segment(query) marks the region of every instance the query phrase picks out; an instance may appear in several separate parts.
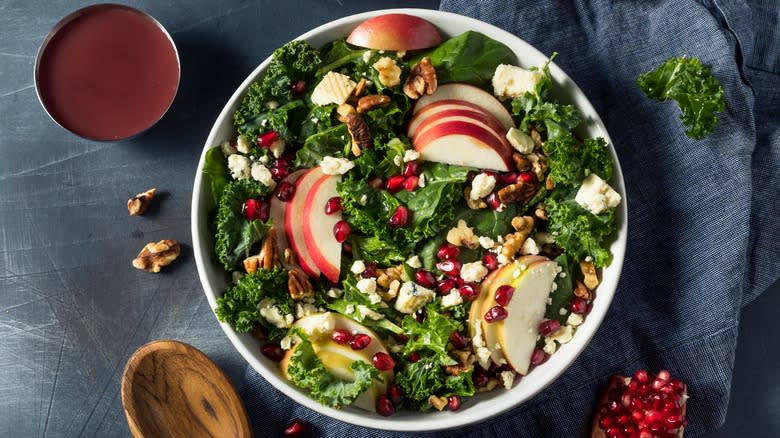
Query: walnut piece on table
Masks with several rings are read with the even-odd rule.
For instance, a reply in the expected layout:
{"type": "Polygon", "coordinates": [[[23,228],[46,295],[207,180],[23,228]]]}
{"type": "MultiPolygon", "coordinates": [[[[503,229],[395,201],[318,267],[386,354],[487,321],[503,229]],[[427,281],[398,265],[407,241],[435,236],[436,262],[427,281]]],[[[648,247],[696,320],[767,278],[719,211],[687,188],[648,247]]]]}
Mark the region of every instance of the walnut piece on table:
{"type": "Polygon", "coordinates": [[[138,194],[131,198],[127,201],[127,205],[128,211],[130,216],[142,215],[146,211],[152,200],[157,190],[156,188],[152,188],[144,192],[138,194]]]}
{"type": "Polygon", "coordinates": [[[156,273],[160,272],[161,268],[170,264],[180,255],[180,247],[179,243],[173,240],[164,239],[157,242],[149,242],[132,262],[132,264],[135,268],[156,273]]]}

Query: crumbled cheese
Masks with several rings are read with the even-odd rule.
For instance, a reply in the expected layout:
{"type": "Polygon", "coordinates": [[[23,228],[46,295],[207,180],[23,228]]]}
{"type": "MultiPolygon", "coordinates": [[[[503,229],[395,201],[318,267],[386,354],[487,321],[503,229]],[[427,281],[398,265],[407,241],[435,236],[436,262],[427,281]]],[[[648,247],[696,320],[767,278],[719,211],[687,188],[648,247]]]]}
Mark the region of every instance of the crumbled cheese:
{"type": "Polygon", "coordinates": [[[564,325],[559,329],[555,332],[546,337],[552,340],[556,341],[560,344],[564,344],[568,342],[572,339],[573,335],[573,327],[570,325],[564,325]]]}
{"type": "Polygon", "coordinates": [[[363,52],[362,57],[364,63],[368,63],[373,53],[373,51],[369,50],[367,50],[363,52]]]}
{"type": "Polygon", "coordinates": [[[589,263],[593,261],[593,257],[589,255],[587,256],[586,256],[584,260],[589,263]]]}
{"type": "Polygon", "coordinates": [[[426,178],[425,174],[421,174],[418,179],[418,187],[423,188],[426,186],[426,178]]]}
{"type": "Polygon", "coordinates": [[[269,148],[270,151],[275,158],[280,158],[282,155],[285,149],[286,145],[285,141],[280,139],[277,139],[277,140],[273,142],[269,148]]]}
{"type": "Polygon", "coordinates": [[[567,311],[565,308],[560,308],[559,311],[559,315],[566,315],[567,311]]]}
{"type": "Polygon", "coordinates": [[[312,102],[317,105],[340,104],[344,104],[350,95],[351,95],[357,84],[344,74],[330,71],[323,78],[313,91],[311,97],[312,102]]]}
{"type": "Polygon", "coordinates": [[[567,274],[566,272],[560,272],[559,277],[562,278],[566,278],[567,274]]]}
{"type": "Polygon", "coordinates": [[[222,152],[225,156],[229,156],[237,153],[237,149],[227,141],[226,141],[222,143],[220,147],[222,152]]]}
{"type": "Polygon", "coordinates": [[[332,156],[325,156],[320,163],[322,173],[329,175],[341,175],[345,173],[354,167],[354,163],[348,159],[331,157],[332,156]]]}
{"type": "Polygon", "coordinates": [[[527,92],[535,94],[535,87],[544,74],[540,69],[531,70],[527,70],[521,67],[504,64],[500,64],[495,71],[492,80],[493,91],[494,95],[500,98],[517,97],[523,96],[527,92]]]}
{"type": "Polygon", "coordinates": [[[621,201],[621,196],[610,186],[602,179],[597,175],[591,172],[583,181],[574,199],[580,206],[594,214],[599,214],[608,208],[616,207],[621,201]]]}
{"type": "Polygon", "coordinates": [[[351,266],[350,271],[355,274],[360,274],[365,271],[366,267],[364,262],[361,260],[355,260],[351,266]]]}
{"type": "Polygon", "coordinates": [[[475,347],[484,347],[485,343],[482,335],[482,331],[481,322],[479,319],[475,319],[472,324],[473,331],[474,335],[472,339],[472,345],[475,347]]]}
{"type": "Polygon", "coordinates": [[[393,158],[393,162],[395,165],[399,167],[402,166],[403,162],[403,160],[402,156],[398,155],[395,155],[393,158]]]}
{"type": "Polygon", "coordinates": [[[565,323],[569,326],[576,327],[580,325],[584,322],[584,318],[583,315],[575,313],[571,313],[567,319],[565,323]]]}
{"type": "Polygon", "coordinates": [[[410,314],[415,312],[429,302],[433,300],[435,293],[433,290],[428,289],[413,282],[409,281],[403,283],[398,293],[398,296],[395,303],[395,309],[403,313],[410,314]]]}
{"type": "Polygon", "coordinates": [[[417,269],[421,268],[423,266],[422,265],[421,261],[417,255],[414,255],[406,261],[406,264],[412,268],[417,269]]]}
{"type": "Polygon", "coordinates": [[[269,163],[270,159],[267,155],[263,155],[257,160],[261,163],[265,165],[266,165],[269,163]]]}
{"type": "Polygon", "coordinates": [[[469,282],[477,282],[481,281],[488,272],[488,270],[481,261],[477,261],[470,263],[466,263],[462,265],[460,275],[463,280],[469,282]]]}
{"type": "Polygon", "coordinates": [[[527,134],[516,128],[512,127],[507,131],[506,137],[509,142],[519,153],[524,154],[529,154],[534,150],[535,144],[534,140],[527,134]]]}
{"type": "Polygon", "coordinates": [[[364,305],[358,305],[357,308],[358,312],[361,314],[362,318],[368,318],[374,320],[380,320],[384,318],[384,315],[373,310],[364,305]]]}
{"type": "Polygon", "coordinates": [[[490,358],[492,354],[490,350],[485,347],[478,347],[475,351],[476,358],[479,364],[485,369],[489,368],[490,362],[490,358]]]}
{"type": "Polygon", "coordinates": [[[390,351],[393,353],[400,353],[404,350],[405,346],[402,344],[395,344],[390,347],[390,351]]]}
{"type": "Polygon", "coordinates": [[[406,50],[396,51],[396,56],[400,59],[402,59],[406,54],[407,53],[406,50]]]}
{"type": "Polygon", "coordinates": [[[231,172],[231,176],[235,179],[248,179],[250,176],[251,168],[250,170],[251,165],[250,160],[246,157],[242,155],[238,154],[233,154],[228,157],[228,167],[231,172]]]}
{"type": "Polygon", "coordinates": [[[296,303],[296,319],[299,319],[303,317],[318,313],[317,307],[312,304],[308,303],[296,303]]]}
{"type": "Polygon", "coordinates": [[[506,390],[507,389],[508,390],[512,388],[514,381],[515,377],[515,373],[511,370],[501,371],[500,376],[506,390]]]}
{"type": "Polygon", "coordinates": [[[551,233],[543,232],[536,232],[533,236],[535,241],[539,244],[551,244],[555,242],[554,238],[551,233]]]}
{"type": "Polygon", "coordinates": [[[511,260],[502,253],[499,253],[497,257],[497,260],[500,265],[505,265],[511,262],[511,260]]]}
{"type": "Polygon", "coordinates": [[[331,288],[327,291],[326,295],[329,297],[337,299],[341,297],[343,293],[343,290],[335,288],[331,288]]]}
{"type": "Polygon", "coordinates": [[[376,279],[377,278],[371,277],[369,278],[364,278],[358,281],[356,285],[357,289],[361,292],[368,295],[372,293],[376,292],[376,286],[377,288],[376,279]]]}
{"type": "Polygon", "coordinates": [[[397,296],[398,291],[401,285],[400,281],[396,279],[391,281],[388,287],[388,291],[387,294],[391,296],[397,296]]]}
{"type": "Polygon", "coordinates": [[[233,271],[232,274],[232,278],[233,284],[237,284],[244,276],[245,274],[239,271],[233,271]]]}
{"type": "Polygon", "coordinates": [[[280,347],[284,350],[288,350],[291,348],[292,344],[292,337],[288,335],[287,335],[280,340],[280,347]]]}
{"type": "Polygon", "coordinates": [[[240,152],[244,154],[245,154],[249,153],[252,147],[252,145],[250,141],[246,135],[239,135],[237,139],[237,144],[236,149],[240,152]]]}
{"type": "Polygon", "coordinates": [[[490,194],[494,188],[496,183],[496,180],[494,176],[485,173],[481,173],[476,175],[472,181],[471,188],[470,196],[471,200],[477,200],[486,196],[490,194]]]}
{"type": "Polygon", "coordinates": [[[409,162],[414,161],[418,159],[420,155],[420,153],[415,150],[411,149],[407,150],[406,150],[403,157],[403,161],[405,162],[409,162]]]}
{"type": "Polygon", "coordinates": [[[547,337],[545,337],[545,341],[544,345],[543,350],[546,354],[550,355],[554,354],[557,349],[557,344],[552,340],[547,337]]]}
{"type": "Polygon", "coordinates": [[[349,305],[345,306],[344,313],[348,315],[353,313],[355,310],[355,306],[351,304],[347,304],[349,305]]]}
{"type": "Polygon", "coordinates": [[[452,289],[449,293],[441,298],[441,304],[443,308],[452,307],[463,303],[462,297],[457,289],[452,289]]]}
{"type": "Polygon", "coordinates": [[[522,254],[528,254],[535,255],[539,254],[540,250],[536,242],[533,238],[529,237],[523,242],[521,249],[522,254]]]}
{"type": "Polygon", "coordinates": [[[266,107],[271,110],[274,110],[278,108],[279,107],[279,103],[276,101],[270,101],[266,103],[266,107]]]}
{"type": "Polygon", "coordinates": [[[368,200],[368,198],[366,194],[362,194],[360,198],[359,197],[358,202],[361,206],[365,206],[367,204],[368,200]]]}
{"type": "Polygon", "coordinates": [[[289,314],[287,315],[283,315],[280,310],[275,304],[275,300],[271,298],[265,298],[258,304],[258,308],[262,317],[269,323],[279,328],[289,328],[294,320],[293,315],[289,314]]]}
{"type": "Polygon", "coordinates": [[[493,248],[494,245],[495,247],[495,242],[492,238],[485,236],[480,236],[479,238],[479,242],[480,246],[485,249],[489,249],[493,248]]]}
{"type": "Polygon", "coordinates": [[[377,304],[382,302],[382,299],[380,295],[376,292],[372,292],[368,294],[369,302],[373,304],[377,304]]]}
{"type": "Polygon", "coordinates": [[[253,179],[268,187],[272,188],[275,187],[276,183],[273,179],[269,169],[264,165],[258,162],[259,163],[253,163],[251,169],[251,174],[253,179]]]}
{"type": "Polygon", "coordinates": [[[310,316],[312,322],[302,327],[307,334],[315,339],[324,339],[330,336],[335,328],[336,320],[333,312],[326,312],[318,315],[310,316]]]}

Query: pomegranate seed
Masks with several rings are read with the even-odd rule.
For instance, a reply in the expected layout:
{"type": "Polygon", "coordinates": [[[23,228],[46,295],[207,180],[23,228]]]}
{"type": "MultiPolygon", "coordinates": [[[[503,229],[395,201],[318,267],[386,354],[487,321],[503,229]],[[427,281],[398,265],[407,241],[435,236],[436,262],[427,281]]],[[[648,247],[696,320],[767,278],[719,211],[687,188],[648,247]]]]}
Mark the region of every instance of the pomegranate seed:
{"type": "Polygon", "coordinates": [[[386,189],[391,193],[395,193],[399,191],[404,187],[404,183],[407,178],[402,175],[395,175],[390,177],[389,177],[385,185],[386,189]]]}
{"type": "Polygon", "coordinates": [[[611,417],[607,416],[603,416],[599,421],[599,426],[603,429],[607,429],[612,425],[612,421],[611,417]]]}
{"type": "Polygon", "coordinates": [[[342,243],[347,239],[351,232],[351,228],[349,224],[344,220],[340,220],[334,225],[333,232],[335,238],[337,242],[342,243]]]}
{"type": "Polygon", "coordinates": [[[497,192],[492,192],[486,199],[485,197],[485,202],[489,205],[491,209],[496,210],[500,210],[502,206],[502,205],[498,197],[497,192]]]}
{"type": "Polygon", "coordinates": [[[626,425],[630,423],[631,419],[631,417],[627,415],[623,414],[618,417],[618,423],[625,426],[626,425]]]}
{"type": "Polygon", "coordinates": [[[463,334],[456,330],[457,331],[453,331],[449,337],[449,340],[453,345],[456,349],[465,349],[469,344],[469,339],[463,334]]]}
{"type": "Polygon", "coordinates": [[[378,352],[373,355],[372,360],[373,365],[380,371],[388,371],[393,369],[395,365],[393,360],[391,356],[387,353],[383,352],[378,352]]]}
{"type": "Polygon", "coordinates": [[[448,397],[448,409],[451,411],[458,411],[461,406],[461,399],[458,395],[453,395],[448,397]]]}
{"type": "Polygon", "coordinates": [[[419,175],[419,167],[420,165],[418,161],[409,161],[404,168],[403,173],[404,177],[409,177],[419,175]]]}
{"type": "Polygon", "coordinates": [[[295,190],[295,186],[288,181],[284,181],[279,184],[277,188],[276,196],[280,201],[286,202],[290,200],[294,194],[295,190]]]}
{"type": "Polygon", "coordinates": [[[635,380],[641,383],[645,383],[649,381],[648,372],[645,370],[639,370],[635,372],[634,377],[635,380]]]}
{"type": "Polygon", "coordinates": [[[608,438],[620,438],[622,434],[622,433],[621,429],[617,427],[611,427],[605,431],[608,438]]]}
{"type": "Polygon", "coordinates": [[[402,388],[397,384],[392,384],[388,389],[388,396],[393,403],[393,404],[397,404],[401,402],[404,397],[404,393],[402,388]]]}
{"type": "Polygon", "coordinates": [[[498,305],[491,308],[485,313],[484,318],[485,322],[491,323],[503,320],[508,316],[508,312],[506,310],[503,306],[498,305]]]}
{"type": "Polygon", "coordinates": [[[499,179],[499,183],[504,186],[516,183],[518,179],[518,174],[514,172],[504,172],[506,173],[501,173],[499,179]]]}
{"type": "Polygon", "coordinates": [[[349,342],[350,347],[354,350],[361,350],[367,347],[371,342],[371,338],[369,335],[362,333],[358,333],[352,337],[352,338],[349,342]]]}
{"type": "Polygon", "coordinates": [[[293,80],[295,81],[291,81],[290,88],[291,93],[295,96],[298,96],[303,95],[306,89],[306,82],[303,80],[293,80]]]}
{"type": "Polygon", "coordinates": [[[663,418],[662,414],[661,413],[656,411],[649,410],[645,412],[645,418],[648,423],[654,423],[662,420],[663,418]]]}
{"type": "Polygon", "coordinates": [[[268,221],[268,220],[270,216],[270,203],[266,201],[259,201],[258,212],[258,214],[257,219],[264,222],[268,221]]]}
{"type": "Polygon", "coordinates": [[[271,130],[259,135],[258,136],[256,141],[257,145],[263,147],[267,148],[271,146],[274,142],[278,140],[278,131],[271,130]]]}
{"type": "Polygon", "coordinates": [[[548,357],[548,356],[543,350],[539,348],[535,348],[532,354],[531,359],[531,364],[536,365],[540,365],[546,361],[548,357]]]}
{"type": "Polygon", "coordinates": [[[286,437],[295,438],[302,437],[306,430],[306,423],[302,420],[297,418],[292,420],[284,430],[284,434],[286,437]]]}
{"type": "Polygon", "coordinates": [[[278,343],[268,343],[262,346],[261,352],[268,358],[273,361],[278,362],[282,360],[284,356],[284,352],[281,347],[278,343]]]}
{"type": "Polygon", "coordinates": [[[341,345],[347,344],[351,341],[353,337],[351,333],[344,329],[334,329],[331,335],[331,339],[338,344],[343,344],[341,345]]]}
{"type": "Polygon", "coordinates": [[[498,263],[497,254],[490,252],[486,252],[483,257],[482,260],[483,265],[490,271],[494,270],[498,268],[498,263]]]}
{"type": "Polygon", "coordinates": [[[377,277],[377,275],[376,270],[378,266],[377,263],[373,262],[369,262],[365,264],[365,269],[361,274],[362,278],[373,278],[377,277]]]}
{"type": "Polygon", "coordinates": [[[467,283],[459,288],[459,293],[464,301],[471,301],[477,298],[478,292],[476,286],[472,283],[467,283]]]}
{"type": "Polygon", "coordinates": [[[621,397],[621,402],[624,407],[629,407],[633,398],[631,394],[629,393],[624,393],[621,397]]]}
{"type": "Polygon", "coordinates": [[[277,158],[274,163],[274,166],[283,167],[288,167],[286,168],[292,167],[293,162],[296,154],[291,150],[286,150],[281,157],[277,158]]]}
{"type": "Polygon", "coordinates": [[[569,306],[569,310],[574,313],[578,314],[582,314],[586,313],[587,307],[587,301],[584,299],[576,296],[571,299],[569,306]]]}
{"type": "Polygon", "coordinates": [[[383,394],[377,398],[375,406],[377,413],[383,416],[389,416],[395,413],[395,408],[392,402],[388,396],[383,394]]]}
{"type": "Polygon", "coordinates": [[[674,388],[674,392],[678,394],[682,394],[685,389],[685,384],[681,381],[677,379],[672,379],[669,385],[674,388]]]}
{"type": "Polygon", "coordinates": [[[522,171],[518,176],[518,180],[521,181],[526,184],[531,184],[536,182],[536,177],[534,173],[530,171],[522,171]]]}
{"type": "Polygon", "coordinates": [[[260,207],[260,201],[255,200],[250,198],[246,200],[243,206],[242,211],[244,217],[248,220],[255,220],[259,218],[260,212],[259,213],[260,207]]]}
{"type": "Polygon", "coordinates": [[[342,246],[343,250],[346,252],[351,254],[352,252],[352,245],[348,242],[344,242],[342,246]]]}
{"type": "Polygon", "coordinates": [[[282,166],[272,166],[270,169],[271,176],[274,181],[279,181],[285,178],[289,175],[290,171],[288,167],[282,166]]]}
{"type": "Polygon", "coordinates": [[[410,353],[409,357],[408,358],[409,362],[413,362],[411,363],[417,362],[420,360],[420,356],[419,352],[415,352],[417,351],[410,353]]]}
{"type": "Polygon", "coordinates": [[[438,295],[445,295],[449,294],[451,290],[456,288],[457,286],[454,280],[450,278],[444,278],[438,281],[436,290],[437,290],[438,295]]]}
{"type": "Polygon", "coordinates": [[[676,429],[682,426],[683,424],[683,419],[681,415],[671,415],[665,419],[665,423],[668,428],[672,429],[676,429]]]}
{"type": "Polygon", "coordinates": [[[513,296],[514,292],[514,287],[507,285],[502,285],[496,290],[495,295],[495,299],[498,304],[502,306],[507,306],[513,296]]]}
{"type": "Polygon", "coordinates": [[[460,251],[459,247],[458,247],[447,242],[445,242],[438,248],[437,253],[437,258],[441,260],[446,260],[455,259],[459,255],[460,251]]]}
{"type": "Polygon", "coordinates": [[[460,275],[460,271],[462,266],[458,260],[446,260],[436,264],[437,269],[446,275],[450,277],[456,277],[460,275]]]}
{"type": "Polygon", "coordinates": [[[414,191],[418,186],[419,181],[419,177],[414,175],[407,177],[406,178],[403,182],[403,186],[404,190],[409,191],[414,191]]]}
{"type": "Polygon", "coordinates": [[[325,206],[325,214],[330,215],[342,210],[341,201],[341,197],[335,196],[328,199],[325,206]]]}
{"type": "Polygon", "coordinates": [[[407,207],[403,206],[398,206],[391,217],[389,221],[390,226],[396,228],[403,227],[408,224],[409,218],[409,211],[407,207]]]}
{"type": "Polygon", "coordinates": [[[561,323],[557,320],[546,320],[541,323],[540,322],[539,331],[542,336],[546,336],[557,331],[561,328],[561,323]]]}
{"type": "Polygon", "coordinates": [[[481,174],[482,173],[488,176],[492,176],[493,178],[498,179],[498,172],[493,170],[485,169],[486,170],[482,170],[481,174]]]}
{"type": "Polygon", "coordinates": [[[487,375],[486,371],[479,366],[476,366],[472,373],[472,378],[473,382],[476,387],[482,387],[486,386],[489,380],[489,376],[487,375]]]}
{"type": "Polygon", "coordinates": [[[437,286],[437,282],[433,274],[429,271],[420,269],[415,274],[415,281],[420,285],[427,288],[434,288],[437,286]]]}
{"type": "MultiPolygon", "coordinates": [[[[455,277],[457,278],[453,278],[453,279],[456,283],[458,287],[459,287],[463,286],[466,282],[460,277],[455,277]]],[[[475,285],[476,287],[476,284],[475,285]]]]}
{"type": "Polygon", "coordinates": [[[383,187],[384,183],[381,177],[373,177],[367,181],[367,184],[371,187],[375,189],[380,189],[383,187]]]}
{"type": "Polygon", "coordinates": [[[427,311],[424,307],[419,309],[414,313],[414,315],[415,319],[421,324],[425,323],[424,322],[427,317],[427,311]]]}

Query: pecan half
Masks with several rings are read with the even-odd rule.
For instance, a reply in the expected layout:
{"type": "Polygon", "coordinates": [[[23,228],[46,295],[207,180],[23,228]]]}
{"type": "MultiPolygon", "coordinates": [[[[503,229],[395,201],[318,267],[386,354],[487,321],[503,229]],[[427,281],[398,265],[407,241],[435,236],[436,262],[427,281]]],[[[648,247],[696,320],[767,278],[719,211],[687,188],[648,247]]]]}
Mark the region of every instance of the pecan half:
{"type": "Polygon", "coordinates": [[[352,153],[356,156],[360,156],[363,149],[371,148],[372,142],[371,135],[367,124],[361,115],[356,113],[350,113],[346,115],[346,123],[352,139],[352,153]]]}
{"type": "Polygon", "coordinates": [[[129,215],[133,216],[138,215],[142,215],[146,211],[152,200],[157,190],[155,187],[144,192],[140,193],[136,195],[132,198],[127,201],[127,206],[129,215]]]}
{"type": "Polygon", "coordinates": [[[255,272],[260,268],[268,270],[280,265],[277,242],[276,233],[273,228],[269,232],[263,243],[260,253],[244,260],[243,263],[245,269],[247,273],[251,273],[255,272]]]}
{"type": "Polygon", "coordinates": [[[516,183],[505,186],[498,191],[498,197],[500,202],[504,204],[510,204],[516,202],[523,204],[527,203],[536,193],[536,185],[525,183],[521,181],[516,182],[516,183]]]}
{"type": "Polygon", "coordinates": [[[135,268],[155,273],[160,272],[161,268],[173,262],[180,255],[180,246],[176,241],[167,239],[156,242],[149,242],[132,262],[132,264],[135,268]]]}
{"type": "Polygon", "coordinates": [[[382,94],[375,94],[361,97],[358,101],[357,106],[357,113],[363,113],[369,111],[373,109],[382,107],[386,106],[390,104],[391,100],[390,96],[382,94]]]}
{"type": "Polygon", "coordinates": [[[307,276],[300,268],[295,267],[288,271],[288,287],[290,295],[293,300],[299,300],[313,297],[314,293],[313,288],[307,276]]]}
{"type": "Polygon", "coordinates": [[[433,94],[437,88],[437,78],[435,69],[432,64],[429,57],[425,57],[412,67],[403,88],[405,94],[412,99],[418,99],[425,94],[433,94]]]}

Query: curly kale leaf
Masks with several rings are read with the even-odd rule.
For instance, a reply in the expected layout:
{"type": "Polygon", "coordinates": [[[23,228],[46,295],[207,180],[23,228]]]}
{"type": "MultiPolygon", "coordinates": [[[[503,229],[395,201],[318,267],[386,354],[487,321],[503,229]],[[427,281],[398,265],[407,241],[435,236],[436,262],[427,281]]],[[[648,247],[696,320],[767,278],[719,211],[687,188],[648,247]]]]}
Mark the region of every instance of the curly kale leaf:
{"type": "Polygon", "coordinates": [[[270,193],[270,188],[253,180],[243,179],[230,182],[224,189],[220,198],[216,220],[216,233],[215,252],[219,260],[228,271],[234,270],[239,262],[250,255],[252,247],[262,239],[271,228],[271,223],[258,220],[247,220],[242,214],[243,205],[248,198],[262,198],[270,193]]]}
{"type": "Polygon", "coordinates": [[[380,380],[378,369],[366,362],[359,360],[353,361],[350,367],[355,379],[351,381],[342,380],[330,373],[315,352],[311,342],[299,329],[296,335],[302,339],[296,346],[289,363],[287,371],[293,383],[300,388],[309,390],[309,396],[320,403],[337,409],[351,404],[364,392],[372,387],[374,380],[380,380]]]}
{"type": "Polygon", "coordinates": [[[214,147],[207,151],[204,161],[204,165],[202,171],[207,177],[210,184],[211,192],[215,205],[217,205],[225,187],[231,179],[230,172],[227,165],[227,160],[222,152],[220,147],[214,147]]]}
{"type": "Polygon", "coordinates": [[[310,167],[317,166],[324,156],[342,157],[346,156],[345,148],[348,146],[349,133],[345,124],[340,124],[316,133],[308,137],[305,141],[303,147],[297,151],[295,163],[297,167],[310,167]]]}
{"type": "Polygon", "coordinates": [[[398,334],[403,330],[387,318],[397,318],[397,313],[393,308],[385,306],[380,306],[379,303],[372,303],[367,295],[359,291],[356,286],[357,280],[353,276],[348,276],[342,283],[343,289],[343,293],[341,297],[328,304],[328,308],[337,312],[373,329],[379,329],[398,334]],[[360,307],[363,306],[367,309],[385,316],[384,318],[377,320],[365,316],[360,307]]]}
{"type": "Polygon", "coordinates": [[[260,323],[269,329],[269,338],[274,339],[280,338],[285,335],[286,329],[279,329],[265,320],[260,314],[258,305],[264,298],[273,298],[281,313],[286,315],[294,312],[294,303],[289,295],[287,285],[288,277],[287,270],[280,268],[269,270],[261,269],[255,272],[243,276],[238,283],[229,288],[217,301],[217,307],[215,313],[218,319],[233,326],[238,332],[248,332],[252,331],[256,323],[260,323]]]}
{"type": "Polygon", "coordinates": [[[237,127],[238,132],[251,138],[261,133],[271,130],[276,131],[281,139],[288,142],[293,141],[298,137],[294,127],[299,126],[302,118],[306,113],[306,108],[303,100],[294,100],[273,109],[269,108],[253,117],[237,127]]]}
{"type": "Polygon", "coordinates": [[[717,113],[725,109],[724,89],[720,82],[712,75],[711,71],[696,58],[686,57],[672,57],[667,60],[656,69],[642,74],[637,80],[637,85],[648,97],[660,101],[672,100],[676,101],[682,113],[680,117],[686,128],[686,135],[691,138],[700,139],[713,130],[718,121],[717,113]]]}
{"type": "Polygon", "coordinates": [[[453,365],[458,363],[448,355],[448,348],[449,336],[458,329],[459,325],[458,321],[448,317],[439,311],[436,304],[431,303],[426,306],[427,316],[421,324],[412,314],[405,317],[402,323],[402,327],[405,335],[409,337],[404,349],[404,356],[413,353],[411,352],[426,350],[434,354],[439,365],[453,365]]]}
{"type": "Polygon", "coordinates": [[[543,146],[545,152],[549,158],[550,171],[549,175],[556,187],[578,188],[584,178],[590,173],[595,173],[607,182],[611,177],[613,172],[614,164],[605,139],[601,138],[587,139],[580,143],[570,134],[545,142],[543,146]]]}
{"type": "Polygon", "coordinates": [[[581,260],[588,256],[592,256],[595,267],[603,267],[609,265],[612,259],[612,255],[608,247],[610,237],[614,234],[616,227],[614,209],[610,209],[600,215],[595,215],[579,206],[573,199],[558,200],[554,197],[550,197],[545,202],[549,219],[547,229],[555,238],[556,244],[575,260],[581,260]]]}
{"type": "Polygon", "coordinates": [[[411,409],[423,411],[429,410],[431,406],[428,400],[431,395],[444,396],[457,395],[463,397],[469,397],[474,395],[474,386],[471,376],[473,371],[461,372],[458,376],[448,375],[439,364],[437,356],[425,353],[417,362],[407,362],[402,370],[396,374],[395,381],[401,386],[405,395],[404,406],[411,409]]]}
{"type": "Polygon", "coordinates": [[[386,266],[401,263],[408,259],[409,254],[413,253],[413,245],[408,245],[400,247],[396,246],[391,242],[382,239],[376,236],[359,236],[355,235],[350,238],[352,242],[353,254],[356,260],[362,260],[375,262],[382,266],[386,266]]]}

